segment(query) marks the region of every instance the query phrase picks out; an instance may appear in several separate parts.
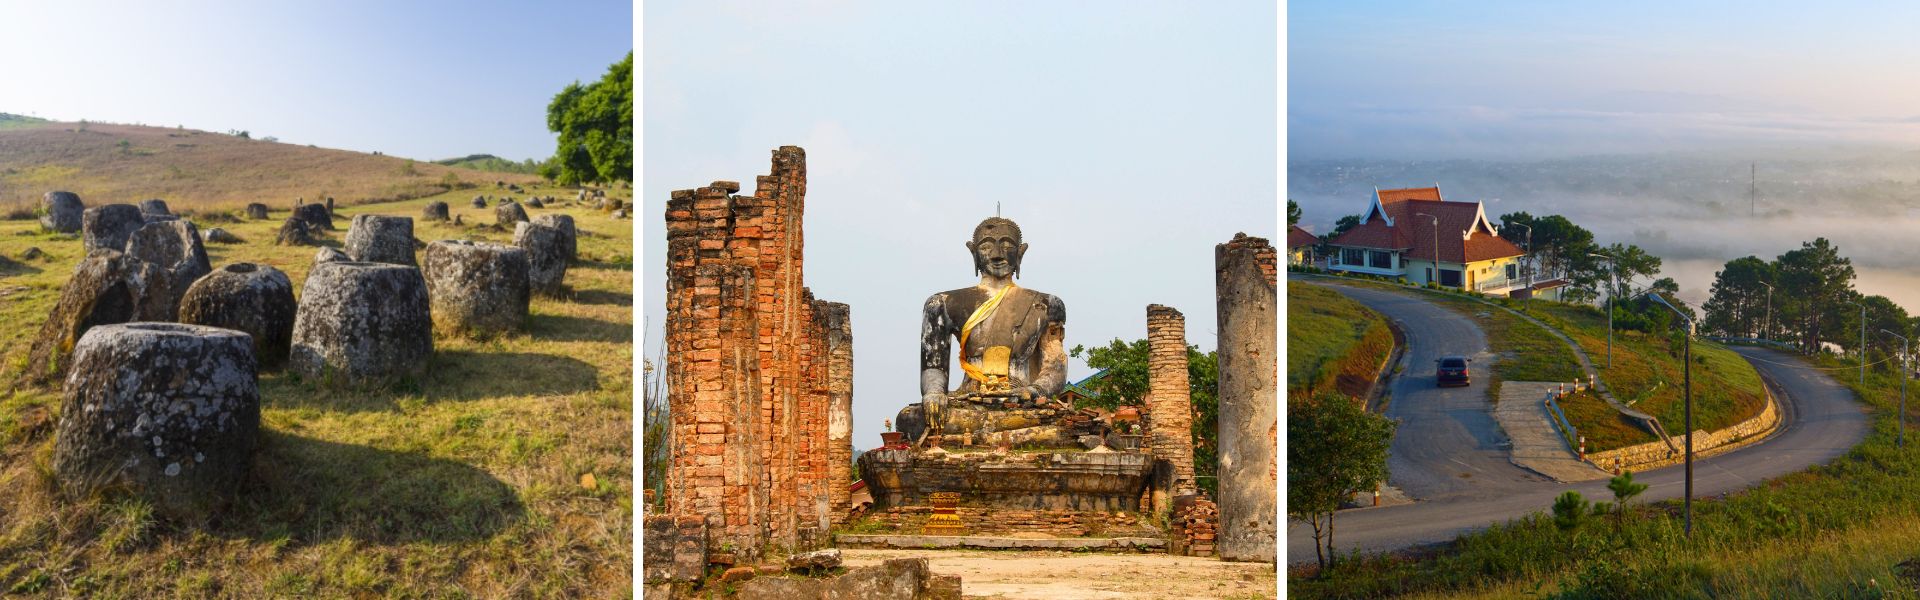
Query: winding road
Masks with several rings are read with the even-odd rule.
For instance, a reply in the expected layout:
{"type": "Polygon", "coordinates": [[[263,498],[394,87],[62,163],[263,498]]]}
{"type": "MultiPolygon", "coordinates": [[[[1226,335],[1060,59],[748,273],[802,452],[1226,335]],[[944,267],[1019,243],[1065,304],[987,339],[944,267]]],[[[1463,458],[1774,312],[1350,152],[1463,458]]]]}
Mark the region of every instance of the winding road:
{"type": "MultiPolygon", "coordinates": [[[[1391,550],[1450,541],[1457,536],[1550,507],[1554,497],[1571,488],[1590,498],[1611,498],[1603,480],[1564,485],[1508,463],[1504,436],[1490,415],[1491,403],[1480,380],[1468,388],[1435,389],[1432,359],[1451,354],[1474,356],[1477,375],[1491,364],[1483,333],[1469,318],[1405,294],[1375,289],[1323,284],[1395,320],[1407,335],[1407,369],[1392,381],[1387,415],[1402,421],[1389,453],[1390,483],[1418,501],[1410,504],[1340,511],[1336,521],[1336,543],[1341,552],[1391,550]]],[[[1770,438],[1745,448],[1695,462],[1695,498],[1735,491],[1838,458],[1863,439],[1869,427],[1867,414],[1849,390],[1792,355],[1760,348],[1732,347],[1758,369],[1783,410],[1783,426],[1770,438]]],[[[1684,490],[1684,468],[1677,466],[1636,474],[1636,480],[1650,486],[1638,500],[1648,502],[1680,497],[1684,490]]],[[[1312,528],[1290,520],[1287,537],[1290,563],[1311,563],[1314,559],[1312,528]]]]}

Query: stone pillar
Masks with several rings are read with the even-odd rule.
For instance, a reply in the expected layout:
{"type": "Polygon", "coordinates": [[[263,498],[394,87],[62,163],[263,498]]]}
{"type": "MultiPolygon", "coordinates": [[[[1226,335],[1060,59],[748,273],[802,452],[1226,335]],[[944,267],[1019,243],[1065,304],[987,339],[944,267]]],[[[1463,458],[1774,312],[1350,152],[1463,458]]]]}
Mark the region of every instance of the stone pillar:
{"type": "Polygon", "coordinates": [[[1219,446],[1218,553],[1225,560],[1275,562],[1277,533],[1277,415],[1278,383],[1276,253],[1268,240],[1240,233],[1229,242],[1216,246],[1216,288],[1218,307],[1218,402],[1219,446]]]}
{"type": "Polygon", "coordinates": [[[827,389],[829,396],[827,411],[827,446],[826,450],[829,508],[833,524],[842,524],[850,507],[851,462],[852,450],[851,430],[852,368],[852,338],[850,326],[850,307],[845,303],[821,302],[816,307],[816,319],[824,319],[827,343],[827,389]]]}
{"type": "Polygon", "coordinates": [[[1151,421],[1151,447],[1156,458],[1170,463],[1172,469],[1169,488],[1175,496],[1195,493],[1193,457],[1192,418],[1187,347],[1184,335],[1184,317],[1180,312],[1170,307],[1155,304],[1147,306],[1147,324],[1149,348],[1149,391],[1147,400],[1151,421]]]}

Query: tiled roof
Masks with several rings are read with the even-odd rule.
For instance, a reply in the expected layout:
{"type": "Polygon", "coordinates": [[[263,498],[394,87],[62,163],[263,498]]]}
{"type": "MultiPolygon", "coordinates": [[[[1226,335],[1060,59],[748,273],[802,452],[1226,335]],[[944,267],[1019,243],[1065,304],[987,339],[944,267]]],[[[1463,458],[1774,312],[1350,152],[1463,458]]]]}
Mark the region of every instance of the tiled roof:
{"type": "Polygon", "coordinates": [[[1408,259],[1432,260],[1435,252],[1435,217],[1439,222],[1438,249],[1442,262],[1475,262],[1524,255],[1519,247],[1497,235],[1484,217],[1480,203],[1443,201],[1438,187],[1384,190],[1377,191],[1378,202],[1370,204],[1363,223],[1330,240],[1330,244],[1339,246],[1406,250],[1408,259]],[[1472,232],[1464,240],[1460,232],[1472,232]]]}
{"type": "Polygon", "coordinates": [[[1320,240],[1310,232],[1296,225],[1290,226],[1287,241],[1287,246],[1289,249],[1307,246],[1317,245],[1320,240]]]}

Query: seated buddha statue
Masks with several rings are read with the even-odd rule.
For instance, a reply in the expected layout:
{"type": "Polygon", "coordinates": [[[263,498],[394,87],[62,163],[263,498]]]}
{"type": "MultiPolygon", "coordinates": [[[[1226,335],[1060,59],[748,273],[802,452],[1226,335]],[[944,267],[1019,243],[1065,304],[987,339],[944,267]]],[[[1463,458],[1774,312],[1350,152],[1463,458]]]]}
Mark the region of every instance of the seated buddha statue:
{"type": "Polygon", "coordinates": [[[1058,398],[1066,383],[1066,356],[1064,345],[1065,304],[1057,297],[1015,284],[1027,247],[1017,223],[995,216],[977,225],[967,246],[980,279],[977,285],[933,294],[925,303],[921,339],[921,401],[904,409],[896,419],[909,440],[924,444],[929,437],[944,447],[1015,445],[1069,448],[1078,444],[1057,421],[1072,409],[1058,398]],[[962,378],[958,386],[950,390],[951,362],[956,351],[962,378]]]}

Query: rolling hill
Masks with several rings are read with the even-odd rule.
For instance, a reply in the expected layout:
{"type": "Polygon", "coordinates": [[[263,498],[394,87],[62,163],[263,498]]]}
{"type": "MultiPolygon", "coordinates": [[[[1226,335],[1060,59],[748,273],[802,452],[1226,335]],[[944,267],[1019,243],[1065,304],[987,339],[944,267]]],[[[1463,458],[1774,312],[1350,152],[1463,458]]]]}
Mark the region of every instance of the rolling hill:
{"type": "Polygon", "coordinates": [[[348,205],[419,198],[478,184],[490,189],[494,180],[533,185],[541,179],[532,175],[479,171],[389,156],[268,141],[188,129],[96,123],[14,122],[8,127],[0,127],[0,208],[36,204],[46,191],[63,190],[78,193],[88,205],[135,202],[149,198],[162,198],[178,210],[236,210],[251,202],[262,202],[277,208],[291,206],[297,196],[312,199],[330,196],[348,205]]]}

